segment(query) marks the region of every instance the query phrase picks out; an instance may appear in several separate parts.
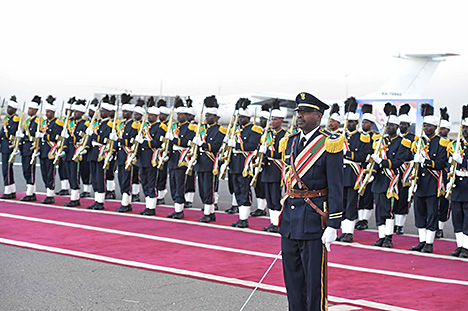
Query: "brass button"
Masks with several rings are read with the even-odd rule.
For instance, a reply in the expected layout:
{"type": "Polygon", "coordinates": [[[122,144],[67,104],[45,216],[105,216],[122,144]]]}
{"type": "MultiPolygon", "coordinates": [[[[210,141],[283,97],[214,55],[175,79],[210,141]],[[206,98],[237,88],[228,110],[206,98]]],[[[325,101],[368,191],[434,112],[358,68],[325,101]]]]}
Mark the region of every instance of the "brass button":
{"type": "Polygon", "coordinates": [[[422,173],[422,176],[425,176],[425,173],[422,173]]]}
{"type": "Polygon", "coordinates": [[[295,208],[294,204],[293,206],[292,204],[291,209],[294,210],[295,208]]]}

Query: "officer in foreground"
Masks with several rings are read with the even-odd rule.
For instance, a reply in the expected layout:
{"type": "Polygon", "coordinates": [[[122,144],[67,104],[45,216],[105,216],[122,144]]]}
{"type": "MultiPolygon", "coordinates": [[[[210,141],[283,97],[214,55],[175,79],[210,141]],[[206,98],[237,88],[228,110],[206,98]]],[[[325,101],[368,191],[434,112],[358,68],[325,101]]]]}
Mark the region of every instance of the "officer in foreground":
{"type": "Polygon", "coordinates": [[[283,203],[282,217],[279,229],[281,236],[283,267],[284,277],[289,305],[289,310],[327,310],[327,277],[326,273],[327,255],[330,245],[336,239],[336,231],[339,227],[342,215],[343,189],[343,136],[319,128],[324,111],[330,107],[310,94],[301,92],[296,98],[297,124],[301,131],[286,138],[285,160],[288,170],[285,176],[287,195],[283,203]]]}

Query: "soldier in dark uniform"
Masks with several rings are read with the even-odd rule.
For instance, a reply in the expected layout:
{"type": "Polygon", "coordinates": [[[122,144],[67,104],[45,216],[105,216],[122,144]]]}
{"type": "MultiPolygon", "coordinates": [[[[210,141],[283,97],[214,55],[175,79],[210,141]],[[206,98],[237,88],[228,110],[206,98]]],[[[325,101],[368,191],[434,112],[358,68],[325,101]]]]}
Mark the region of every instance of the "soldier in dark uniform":
{"type": "Polygon", "coordinates": [[[20,150],[21,150],[22,167],[23,173],[26,183],[26,196],[21,199],[21,201],[36,201],[36,165],[31,163],[33,152],[33,143],[35,139],[35,135],[38,128],[39,120],[36,114],[37,114],[41,104],[41,98],[36,95],[28,105],[28,117],[23,123],[24,133],[22,133],[20,150]]]}
{"type": "Polygon", "coordinates": [[[238,101],[241,101],[239,112],[238,125],[234,139],[229,139],[228,145],[233,148],[231,161],[229,165],[229,172],[232,176],[233,180],[234,191],[239,208],[239,220],[235,223],[230,224],[234,227],[245,228],[249,227],[248,218],[250,213],[251,199],[251,189],[250,185],[252,177],[247,170],[250,166],[247,162],[253,158],[254,151],[258,148],[262,131],[261,127],[251,124],[250,120],[252,113],[248,107],[250,100],[246,98],[242,98],[238,101]]]}
{"type": "MultiPolygon", "coordinates": [[[[410,152],[411,142],[398,135],[399,120],[397,116],[397,109],[394,105],[387,103],[384,108],[387,117],[386,133],[382,133],[384,136],[380,146],[374,143],[374,150],[380,150],[376,153],[374,152],[371,157],[375,164],[373,174],[374,180],[372,184],[372,190],[376,207],[375,215],[378,232],[378,240],[372,245],[393,248],[394,218],[393,208],[398,205],[399,195],[399,188],[401,188],[399,169],[410,152]]],[[[404,200],[407,198],[400,198],[404,200]]]]}
{"type": "Polygon", "coordinates": [[[345,102],[345,115],[348,121],[345,133],[345,143],[343,151],[344,155],[343,162],[344,162],[343,199],[343,218],[341,223],[342,233],[336,240],[349,243],[353,241],[353,237],[356,221],[358,218],[358,189],[355,189],[356,181],[361,171],[362,166],[371,150],[370,135],[360,132],[357,128],[359,121],[359,113],[356,113],[357,103],[353,96],[345,102]]]}
{"type": "MultiPolygon", "coordinates": [[[[395,219],[395,226],[394,230],[396,234],[400,235],[404,234],[404,228],[407,216],[409,212],[410,204],[408,201],[408,192],[411,183],[409,179],[411,173],[413,156],[412,153],[408,153],[408,156],[400,167],[400,178],[401,184],[398,203],[395,207],[394,211],[395,219]]],[[[402,104],[399,109],[399,116],[400,124],[399,131],[401,136],[412,143],[415,139],[415,135],[408,131],[411,124],[411,119],[408,115],[412,107],[408,104],[402,104]]]]}
{"type": "MultiPolygon", "coordinates": [[[[358,209],[358,220],[354,228],[358,230],[363,230],[368,229],[368,222],[374,208],[374,197],[369,184],[365,190],[364,195],[359,198],[358,209]]],[[[376,128],[376,117],[372,113],[372,105],[363,105],[361,109],[362,114],[362,118],[361,125],[363,133],[371,135],[370,136],[371,143],[379,139],[380,135],[376,128]]]]}
{"type": "MultiPolygon", "coordinates": [[[[117,167],[116,162],[116,158],[118,157],[114,156],[110,164],[108,169],[105,172],[106,187],[105,198],[106,200],[111,199],[116,199],[115,188],[115,172],[117,167]]],[[[112,95],[109,100],[109,104],[114,105],[116,105],[117,99],[116,95],[112,95]]],[[[109,117],[111,121],[113,121],[116,111],[110,111],[110,113],[109,117]]],[[[119,127],[122,122],[122,120],[117,119],[116,125],[118,129],[119,127]]]]}
{"type": "Polygon", "coordinates": [[[17,135],[21,135],[19,121],[20,123],[20,118],[16,112],[20,105],[17,103],[16,96],[12,96],[9,101],[7,105],[7,116],[3,120],[3,126],[0,132],[1,147],[2,159],[2,170],[4,182],[4,194],[0,198],[1,199],[12,199],[16,198],[16,187],[14,178],[13,165],[12,163],[9,163],[9,159],[12,152],[12,148],[10,148],[10,140],[17,135]]]}
{"type": "MultiPolygon", "coordinates": [[[[156,189],[157,187],[157,205],[164,204],[165,202],[165,197],[167,193],[167,180],[168,176],[167,161],[162,168],[158,171],[157,178],[156,189]]],[[[162,127],[166,126],[166,130],[167,132],[168,117],[171,113],[171,110],[167,106],[166,100],[158,99],[157,106],[159,110],[159,118],[162,127]]]]}
{"type": "Polygon", "coordinates": [[[46,198],[40,202],[46,204],[51,204],[55,203],[54,195],[55,183],[55,173],[56,171],[53,163],[55,158],[57,141],[59,135],[64,134],[64,122],[55,117],[55,112],[57,108],[53,103],[52,98],[45,100],[49,103],[45,105],[46,119],[41,126],[41,131],[36,131],[36,137],[41,138],[40,155],[40,164],[43,182],[46,187],[46,198]]]}
{"type": "MultiPolygon", "coordinates": [[[[83,184],[83,190],[79,197],[83,198],[87,198],[91,196],[91,178],[90,163],[88,157],[88,150],[86,149],[81,152],[82,158],[79,165],[80,165],[79,173],[83,184]]],[[[88,117],[86,121],[89,123],[88,127],[97,128],[99,121],[96,117],[94,124],[90,124],[92,120],[93,116],[97,109],[99,102],[95,97],[91,102],[88,107],[88,117]]]]}
{"type": "Polygon", "coordinates": [[[279,100],[275,100],[272,105],[271,118],[271,129],[267,135],[266,146],[266,150],[259,150],[264,153],[263,170],[260,177],[261,178],[260,182],[265,185],[265,193],[268,209],[269,209],[270,225],[261,229],[264,231],[278,233],[279,217],[281,210],[281,206],[280,202],[282,195],[281,184],[281,180],[283,170],[282,155],[280,152],[280,142],[287,132],[281,128],[286,114],[280,110],[280,104],[279,100]]]}
{"type": "MultiPolygon", "coordinates": [[[[193,175],[186,175],[185,188],[185,207],[187,208],[191,208],[193,207],[193,203],[195,192],[196,174],[191,174],[193,175]]],[[[192,101],[189,96],[186,101],[187,107],[187,121],[193,125],[193,126],[197,127],[197,124],[195,120],[195,115],[196,113],[192,105],[192,101]]]]}
{"type": "MultiPolygon", "coordinates": [[[[438,228],[436,232],[436,238],[444,238],[443,230],[450,217],[450,205],[449,200],[446,199],[445,196],[440,196],[439,199],[438,224],[438,228]]],[[[449,115],[446,108],[440,108],[440,113],[441,119],[439,125],[439,131],[438,135],[448,141],[449,145],[451,141],[448,136],[450,132],[451,128],[451,124],[449,120],[449,115]]],[[[447,176],[450,166],[447,159],[447,165],[442,171],[443,176],[444,184],[447,184],[447,176]]]]}
{"type": "Polygon", "coordinates": [[[100,110],[101,119],[96,129],[94,129],[92,125],[85,131],[90,137],[88,143],[88,147],[90,151],[88,150],[92,180],[92,183],[95,194],[95,203],[87,207],[87,209],[103,210],[104,206],[106,186],[104,166],[104,160],[105,156],[102,152],[106,145],[108,139],[109,139],[115,142],[118,138],[116,133],[113,130],[113,120],[110,119],[110,112],[112,111],[116,112],[117,107],[111,103],[107,94],[102,100],[102,104],[100,110]]]}
{"type": "MultiPolygon", "coordinates": [[[[61,188],[59,191],[54,194],[61,196],[66,196],[70,195],[70,185],[68,173],[68,166],[65,162],[65,156],[61,157],[57,165],[58,169],[59,176],[61,188]]],[[[76,101],[76,97],[71,97],[65,105],[64,103],[64,107],[65,114],[60,116],[63,122],[65,123],[67,114],[70,110],[71,117],[68,121],[69,124],[64,124],[66,129],[70,128],[70,123],[73,124],[73,111],[72,106],[76,101]]],[[[64,133],[68,131],[64,131],[64,133]]]]}
{"type": "Polygon", "coordinates": [[[200,136],[194,136],[193,143],[199,146],[198,151],[197,162],[194,168],[197,174],[200,198],[204,206],[204,216],[198,219],[201,222],[207,223],[209,222],[216,221],[214,201],[215,187],[215,182],[216,178],[213,174],[214,164],[217,154],[222,144],[224,136],[226,135],[226,129],[221,126],[217,123],[219,113],[218,106],[219,108],[215,95],[204,98],[205,109],[204,107],[206,126],[200,136]]]}
{"type": "Polygon", "coordinates": [[[443,189],[442,184],[443,179],[442,170],[447,166],[447,152],[446,148],[448,141],[436,135],[436,129],[439,123],[437,117],[434,116],[434,108],[428,104],[422,104],[421,110],[424,117],[423,123],[424,137],[418,139],[422,141],[421,152],[417,154],[417,148],[418,140],[413,143],[414,162],[421,163],[418,171],[417,188],[414,194],[415,223],[418,230],[420,244],[409,248],[413,251],[419,251],[427,253],[432,253],[435,234],[438,227],[438,212],[439,198],[442,194],[443,189]]]}
{"type": "Polygon", "coordinates": [[[335,104],[333,104],[331,108],[330,115],[328,122],[328,130],[333,133],[337,133],[339,132],[339,128],[341,124],[342,120],[342,118],[339,112],[339,106],[336,102],[335,104]]]}
{"type": "Polygon", "coordinates": [[[281,239],[284,278],[290,310],[327,310],[327,292],[326,279],[327,251],[332,243],[336,238],[336,231],[339,227],[342,215],[343,197],[343,137],[320,128],[321,119],[328,106],[312,95],[307,93],[301,93],[296,97],[297,107],[297,124],[301,131],[286,138],[285,160],[288,169],[285,178],[287,195],[284,200],[279,230],[281,239]]]}
{"type": "Polygon", "coordinates": [[[455,257],[468,258],[468,174],[468,105],[464,105],[462,113],[462,136],[459,148],[457,151],[457,142],[451,142],[448,148],[456,165],[455,178],[455,182],[451,196],[452,219],[455,235],[457,247],[450,255],[455,257]]]}
{"type": "Polygon", "coordinates": [[[186,155],[188,151],[188,142],[193,139],[195,135],[195,126],[191,124],[187,121],[187,107],[185,107],[180,97],[176,97],[174,106],[176,109],[178,123],[174,125],[172,129],[167,128],[166,138],[170,140],[170,144],[169,148],[170,154],[168,164],[171,194],[175,207],[175,211],[167,216],[169,218],[180,219],[184,218],[185,190],[185,178],[187,166],[187,162],[186,155]]]}

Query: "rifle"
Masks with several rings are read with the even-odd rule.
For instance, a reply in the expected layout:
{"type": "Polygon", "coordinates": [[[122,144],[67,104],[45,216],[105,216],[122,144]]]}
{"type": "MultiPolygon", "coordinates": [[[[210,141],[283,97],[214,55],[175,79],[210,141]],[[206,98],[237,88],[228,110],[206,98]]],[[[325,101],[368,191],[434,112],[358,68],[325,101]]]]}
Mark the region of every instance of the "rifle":
{"type": "MultiPolygon", "coordinates": [[[[190,151],[188,152],[187,157],[190,159],[188,163],[188,166],[186,171],[186,175],[192,176],[193,169],[197,159],[199,146],[194,143],[191,140],[189,143],[191,147],[190,151]]],[[[195,137],[200,136],[202,125],[204,122],[204,106],[203,104],[202,109],[200,115],[199,122],[197,126],[196,134],[195,137]]]]}
{"type": "MultiPolygon", "coordinates": [[[[163,141],[161,149],[161,157],[159,158],[159,162],[157,168],[161,171],[164,167],[165,162],[164,160],[169,154],[170,141],[165,136],[161,136],[161,140],[163,141]]],[[[175,108],[173,107],[170,115],[167,127],[167,131],[172,131],[173,121],[174,114],[175,108]]]]}
{"type": "MultiPolygon", "coordinates": [[[[217,154],[217,160],[221,158],[221,157],[224,153],[227,146],[227,143],[223,140],[222,144],[217,154]]],[[[229,133],[232,127],[235,117],[235,113],[234,113],[231,118],[230,122],[228,125],[226,133],[228,133],[225,135],[229,135],[229,133]]],[[[213,175],[217,175],[219,172],[219,167],[217,166],[213,168],[213,175]]],[[[218,163],[220,161],[215,161],[215,163],[218,163]]]]}
{"type": "MultiPolygon", "coordinates": [[[[450,201],[455,182],[456,180],[456,170],[458,163],[452,158],[450,162],[451,167],[448,176],[449,181],[447,185],[446,190],[445,198],[450,201]]],[[[460,122],[460,126],[458,134],[456,143],[455,152],[458,152],[460,148],[461,140],[461,136],[463,128],[463,125],[461,120],[460,122]]]]}
{"type": "MultiPolygon", "coordinates": [[[[134,163],[136,162],[136,158],[139,146],[139,143],[135,140],[134,140],[132,145],[131,150],[128,155],[125,164],[125,170],[129,171],[134,163]]],[[[147,113],[146,112],[142,119],[140,127],[138,132],[138,136],[141,136],[143,129],[144,129],[147,117],[147,113]]]]}
{"type": "MultiPolygon", "coordinates": [[[[17,151],[18,152],[19,151],[20,137],[17,136],[15,132],[15,136],[10,137],[10,139],[12,143],[9,147],[13,149],[11,153],[8,161],[10,164],[14,163],[17,151]]],[[[23,112],[21,113],[20,118],[18,123],[18,127],[17,131],[19,131],[21,129],[22,121],[24,115],[24,111],[26,106],[26,104],[24,101],[23,108],[23,112]]]]}
{"type": "MultiPolygon", "coordinates": [[[[220,178],[222,179],[226,179],[227,169],[231,159],[232,151],[232,147],[231,147],[225,143],[226,145],[223,154],[220,154],[220,161],[224,161],[220,168],[220,178]]],[[[238,121],[239,114],[237,109],[237,111],[232,128],[231,129],[231,134],[228,139],[234,139],[235,137],[235,133],[238,121]]]]}
{"type": "MultiPolygon", "coordinates": [[[[31,147],[31,150],[33,150],[32,156],[31,158],[30,165],[34,166],[36,162],[36,159],[39,153],[41,139],[36,137],[34,137],[34,140],[31,147]]],[[[41,128],[43,120],[42,119],[42,112],[43,102],[41,99],[41,103],[39,108],[39,112],[37,118],[38,122],[38,126],[36,132],[42,132],[42,130],[41,128]]]]}
{"type": "MultiPolygon", "coordinates": [[[[256,157],[255,161],[253,165],[254,174],[252,180],[250,184],[251,187],[255,187],[256,185],[262,168],[264,153],[258,151],[257,149],[256,153],[256,157]]],[[[263,134],[260,141],[261,145],[262,146],[266,147],[267,145],[267,135],[270,129],[271,117],[271,109],[270,111],[270,116],[267,122],[264,133],[263,134]]]]}
{"type": "MultiPolygon", "coordinates": [[[[114,145],[114,141],[108,138],[106,140],[106,144],[104,153],[105,155],[103,168],[104,170],[108,170],[111,162],[114,150],[113,145],[114,145]]],[[[118,102],[117,104],[117,108],[115,112],[111,133],[116,133],[116,124],[118,112],[118,102]]]]}
{"type": "MultiPolygon", "coordinates": [[[[53,164],[56,165],[59,163],[60,158],[60,154],[62,153],[65,146],[65,137],[61,136],[58,135],[57,140],[57,150],[55,156],[55,160],[54,158],[53,164]]],[[[67,113],[65,121],[63,126],[62,127],[62,131],[68,127],[68,124],[71,113],[71,111],[70,109],[67,113]]]]}
{"type": "MultiPolygon", "coordinates": [[[[73,156],[72,160],[76,162],[78,162],[82,160],[82,155],[81,153],[85,148],[87,144],[89,139],[89,135],[85,133],[81,135],[81,138],[77,145],[77,147],[73,156]]],[[[99,102],[98,106],[91,120],[89,127],[93,127],[95,122],[99,117],[100,119],[99,110],[102,100],[102,98],[99,102]]],[[[88,103],[88,108],[89,106],[89,101],[88,103]]]]}
{"type": "MultiPolygon", "coordinates": [[[[411,203],[416,189],[417,179],[418,181],[418,175],[420,163],[414,163],[414,166],[410,176],[411,184],[408,193],[408,202],[411,203]]],[[[421,128],[420,135],[418,141],[416,154],[420,154],[421,150],[422,140],[423,131],[423,127],[421,124],[421,128]]]]}

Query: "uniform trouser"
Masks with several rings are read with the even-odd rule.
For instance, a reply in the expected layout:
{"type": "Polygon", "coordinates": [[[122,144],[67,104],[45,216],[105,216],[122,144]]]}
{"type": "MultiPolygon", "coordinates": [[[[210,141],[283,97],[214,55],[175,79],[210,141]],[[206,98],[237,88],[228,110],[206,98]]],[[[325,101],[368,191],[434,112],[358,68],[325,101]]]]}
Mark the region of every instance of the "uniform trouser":
{"type": "Polygon", "coordinates": [[[185,177],[186,167],[180,167],[182,168],[170,169],[169,172],[169,176],[171,195],[174,202],[174,203],[183,204],[185,203],[185,177]]]}
{"type": "Polygon", "coordinates": [[[214,181],[214,190],[216,194],[219,190],[219,174],[215,176],[214,181]]]}
{"type": "Polygon", "coordinates": [[[129,171],[125,170],[125,164],[118,166],[118,180],[121,194],[125,193],[129,195],[131,194],[131,189],[132,181],[131,182],[132,167],[129,171]]]}
{"type": "Polygon", "coordinates": [[[386,223],[386,219],[394,219],[393,208],[398,204],[398,200],[393,199],[388,199],[385,192],[381,193],[374,193],[374,197],[376,208],[375,212],[376,224],[378,226],[387,224],[386,223]]]}
{"type": "Polygon", "coordinates": [[[239,206],[251,206],[252,202],[252,197],[250,184],[252,177],[248,176],[249,177],[243,177],[242,174],[232,174],[233,181],[234,191],[238,205],[239,206]]]}
{"type": "Polygon", "coordinates": [[[326,265],[325,248],[320,239],[312,240],[294,240],[281,236],[281,243],[284,280],[286,286],[289,310],[298,311],[310,311],[327,310],[326,275],[326,265]]]}
{"type": "Polygon", "coordinates": [[[140,171],[138,166],[132,165],[132,184],[136,184],[136,185],[140,184],[140,171]]]}
{"type": "Polygon", "coordinates": [[[438,217],[438,221],[445,222],[449,220],[450,216],[450,202],[443,196],[439,198],[439,204],[438,217]]]}
{"type": "Polygon", "coordinates": [[[4,184],[5,186],[10,185],[15,183],[14,179],[13,166],[13,165],[8,162],[9,158],[11,153],[2,153],[2,169],[4,181],[4,184]]]}
{"type": "Polygon", "coordinates": [[[394,214],[397,215],[406,215],[409,213],[410,203],[408,202],[409,186],[406,187],[400,186],[399,189],[400,190],[398,204],[395,205],[394,210],[394,214]]]}
{"type": "Polygon", "coordinates": [[[109,168],[110,169],[106,170],[106,180],[111,181],[113,181],[115,179],[116,161],[114,158],[109,164],[109,168]]]}
{"type": "Polygon", "coordinates": [[[160,191],[165,190],[167,186],[167,178],[168,174],[167,165],[166,163],[163,167],[163,169],[159,170],[157,176],[157,190],[160,191]]]}
{"type": "Polygon", "coordinates": [[[24,178],[27,184],[31,185],[35,184],[36,178],[36,165],[31,165],[30,163],[32,156],[30,155],[28,156],[23,156],[21,157],[22,163],[22,169],[24,178]]]}
{"type": "Polygon", "coordinates": [[[82,181],[84,185],[88,185],[91,183],[90,168],[90,162],[87,161],[87,160],[83,160],[78,164],[80,165],[79,170],[81,178],[82,181]]]}
{"type": "Polygon", "coordinates": [[[196,174],[193,172],[191,176],[187,175],[186,177],[185,188],[185,192],[195,192],[195,184],[196,174]]]}
{"type": "Polygon", "coordinates": [[[267,201],[267,205],[269,209],[277,211],[281,211],[281,206],[280,202],[281,198],[281,186],[280,182],[266,182],[268,183],[263,183],[265,187],[265,197],[267,201]]]}
{"type": "Polygon", "coordinates": [[[229,192],[231,195],[234,194],[234,187],[233,174],[229,173],[228,173],[228,188],[229,192]]]}
{"type": "Polygon", "coordinates": [[[156,198],[156,190],[155,192],[156,184],[156,180],[158,171],[157,167],[151,167],[153,166],[149,167],[140,167],[140,172],[141,186],[142,186],[145,197],[154,198],[156,198]]]}
{"type": "Polygon", "coordinates": [[[72,160],[70,161],[65,161],[62,163],[66,165],[65,166],[67,170],[67,174],[70,185],[71,190],[79,190],[80,188],[80,176],[78,170],[78,163],[72,160]]]}
{"type": "Polygon", "coordinates": [[[68,170],[65,162],[67,162],[62,158],[60,158],[58,165],[59,179],[62,180],[67,180],[69,179],[68,170]]]}
{"type": "Polygon", "coordinates": [[[96,162],[98,161],[91,161],[90,164],[91,173],[92,177],[92,185],[95,193],[105,193],[105,181],[106,183],[105,177],[103,165],[104,165],[104,161],[96,162]]]}
{"type": "Polygon", "coordinates": [[[54,159],[42,158],[40,158],[40,161],[41,173],[44,184],[46,188],[53,190],[55,189],[55,171],[56,173],[55,167],[53,163],[54,159]]]}
{"type": "Polygon", "coordinates": [[[451,201],[452,217],[452,221],[455,233],[463,232],[464,235],[468,235],[468,202],[463,202],[451,201]]]}
{"type": "Polygon", "coordinates": [[[374,206],[374,198],[373,194],[371,190],[372,186],[370,183],[369,185],[367,185],[363,196],[359,199],[359,204],[358,209],[361,209],[372,210],[374,206]]]}
{"type": "Polygon", "coordinates": [[[354,187],[344,187],[343,192],[343,204],[344,210],[343,219],[351,220],[352,221],[357,219],[358,217],[357,206],[358,208],[358,194],[357,190],[354,190],[354,187]]]}
{"type": "Polygon", "coordinates": [[[216,183],[216,179],[213,175],[212,171],[209,171],[205,172],[197,172],[200,198],[203,204],[210,204],[208,205],[214,204],[214,195],[216,183]]]}
{"type": "Polygon", "coordinates": [[[423,228],[427,229],[431,231],[436,231],[438,228],[438,212],[439,198],[435,196],[426,197],[414,196],[414,204],[415,220],[415,224],[417,228],[423,228]]]}
{"type": "MultiPolygon", "coordinates": [[[[265,186],[265,184],[259,181],[258,181],[255,186],[254,191],[255,189],[255,194],[257,199],[266,199],[265,186]]],[[[261,177],[262,176],[259,176],[259,180],[261,177]]]]}

